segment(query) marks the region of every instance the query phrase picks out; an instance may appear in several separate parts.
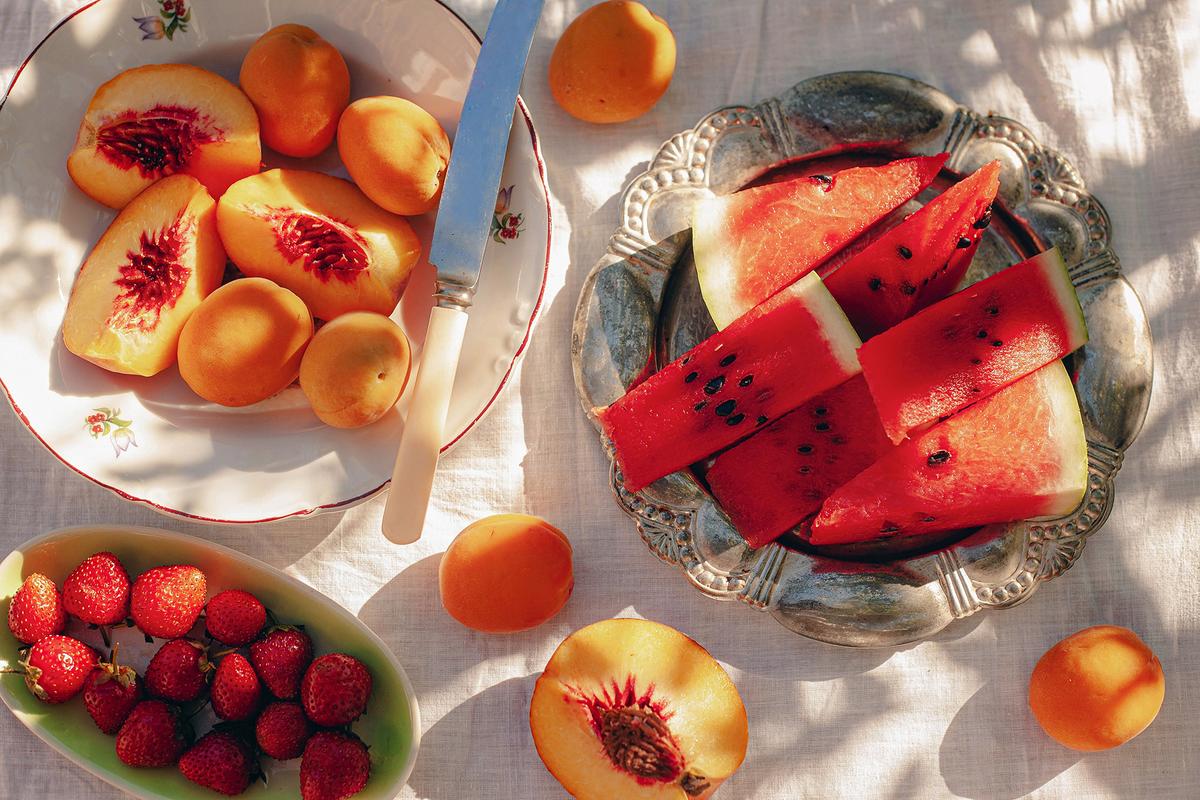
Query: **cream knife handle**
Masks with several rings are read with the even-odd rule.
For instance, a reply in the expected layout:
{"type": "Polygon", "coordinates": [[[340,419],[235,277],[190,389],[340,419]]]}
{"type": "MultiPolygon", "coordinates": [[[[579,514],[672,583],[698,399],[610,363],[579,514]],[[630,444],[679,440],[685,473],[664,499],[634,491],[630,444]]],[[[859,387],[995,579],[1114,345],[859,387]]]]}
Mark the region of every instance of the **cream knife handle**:
{"type": "Polygon", "coordinates": [[[450,398],[468,319],[464,309],[435,306],[431,311],[421,358],[384,509],[382,528],[387,539],[399,545],[416,542],[422,533],[442,441],[450,398]]]}

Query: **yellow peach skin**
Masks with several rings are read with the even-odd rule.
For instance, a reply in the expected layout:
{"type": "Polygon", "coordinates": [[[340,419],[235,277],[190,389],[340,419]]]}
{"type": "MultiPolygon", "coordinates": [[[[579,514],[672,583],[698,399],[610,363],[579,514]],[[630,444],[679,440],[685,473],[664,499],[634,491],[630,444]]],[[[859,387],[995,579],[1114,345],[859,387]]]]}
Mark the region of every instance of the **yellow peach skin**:
{"type": "Polygon", "coordinates": [[[1038,722],[1049,735],[1067,747],[1083,751],[1103,750],[1118,746],[1138,735],[1152,722],[1160,710],[1165,694],[1164,674],[1157,657],[1133,631],[1118,626],[1102,625],[1080,630],[1049,649],[1039,661],[1030,677],[1029,704],[1038,722]]]}
{"type": "Polygon", "coordinates": [[[379,206],[396,214],[417,215],[430,211],[437,206],[450,156],[450,145],[447,135],[436,120],[418,105],[399,97],[377,96],[357,100],[345,110],[338,125],[338,150],[343,162],[354,181],[379,206]]]}
{"type": "Polygon", "coordinates": [[[581,120],[596,123],[616,123],[633,119],[649,111],[668,89],[675,68],[676,44],[669,25],[640,3],[629,0],[608,0],[586,10],[567,27],[553,51],[549,65],[549,83],[554,98],[565,111],[581,120]]]}
{"type": "Polygon", "coordinates": [[[226,257],[217,232],[214,202],[200,182],[187,175],[174,175],[157,182],[136,197],[116,217],[86,259],[73,286],[63,321],[63,340],[67,350],[112,372],[151,376],[175,363],[177,344],[182,328],[196,307],[220,284],[226,257]]]}
{"type": "Polygon", "coordinates": [[[300,369],[300,384],[315,414],[326,424],[340,428],[356,428],[375,422],[393,407],[403,392],[410,374],[411,356],[408,339],[398,325],[386,316],[370,312],[351,312],[339,316],[318,330],[305,352],[300,369]]]}
{"type": "Polygon", "coordinates": [[[211,294],[196,310],[186,324],[179,339],[179,368],[181,376],[191,389],[204,399],[226,406],[245,406],[265,399],[284,389],[297,378],[304,351],[313,334],[313,319],[303,301],[293,293],[264,278],[245,278],[232,281],[211,294]]]}
{"type": "Polygon", "coordinates": [[[311,28],[296,24],[283,24],[270,29],[251,46],[242,63],[238,81],[258,113],[264,143],[276,152],[295,157],[311,157],[323,151],[333,142],[339,118],[349,102],[350,76],[346,63],[338,50],[311,28]]]}

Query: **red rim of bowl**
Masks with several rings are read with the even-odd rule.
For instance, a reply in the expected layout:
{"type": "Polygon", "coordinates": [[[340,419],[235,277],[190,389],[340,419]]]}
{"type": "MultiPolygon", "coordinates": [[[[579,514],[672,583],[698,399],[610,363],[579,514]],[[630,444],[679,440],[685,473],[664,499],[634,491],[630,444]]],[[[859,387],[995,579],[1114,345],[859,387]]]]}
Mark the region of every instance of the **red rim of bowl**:
{"type": "MultiPolygon", "coordinates": [[[[260,519],[223,519],[185,512],[132,494],[102,481],[69,462],[59,453],[35,430],[0,375],[0,387],[17,417],[36,440],[59,461],[80,476],[128,501],[148,506],[164,514],[196,521],[223,524],[256,524],[308,516],[335,509],[352,507],[383,491],[390,484],[390,479],[367,491],[350,498],[260,519]]],[[[494,392],[478,415],[440,449],[443,453],[460,441],[491,410],[510,378],[529,342],[533,328],[541,310],[548,275],[552,241],[553,222],[546,168],[532,116],[522,98],[518,95],[517,104],[528,129],[546,206],[547,229],[545,261],[537,298],[522,340],[494,392]]],[[[1,112],[24,69],[44,43],[75,17],[103,0],[92,0],[61,19],[38,43],[18,67],[0,102],[1,112]]],[[[433,0],[481,44],[481,38],[465,20],[442,0],[433,0]]]]}

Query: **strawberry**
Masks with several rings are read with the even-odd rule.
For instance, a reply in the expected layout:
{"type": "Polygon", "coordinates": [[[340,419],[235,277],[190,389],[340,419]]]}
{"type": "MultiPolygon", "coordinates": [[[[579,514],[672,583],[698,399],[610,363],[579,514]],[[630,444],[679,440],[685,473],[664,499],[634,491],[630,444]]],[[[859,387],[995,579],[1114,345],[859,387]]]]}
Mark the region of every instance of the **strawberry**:
{"type": "Polygon", "coordinates": [[[81,691],[88,676],[97,663],[97,655],[89,646],[71,637],[59,635],[52,635],[41,639],[32,647],[23,661],[19,662],[25,671],[25,682],[30,691],[39,699],[47,703],[56,704],[68,701],[81,691]]]}
{"type": "Polygon", "coordinates": [[[61,633],[64,629],[66,620],[61,596],[52,580],[40,573],[32,573],[24,580],[11,601],[8,613],[8,625],[14,637],[24,644],[33,644],[48,636],[61,633]]]}
{"type": "Polygon", "coordinates": [[[250,645],[250,659],[256,671],[271,694],[280,699],[294,699],[299,693],[300,683],[306,669],[312,660],[312,641],[303,631],[291,626],[281,626],[270,629],[266,636],[250,645]]]}
{"type": "Polygon", "coordinates": [[[366,746],[354,735],[339,731],[319,731],[310,738],[304,750],[300,770],[300,784],[302,800],[343,800],[355,794],[364,788],[369,777],[370,767],[369,757],[366,746]]]}
{"type": "Polygon", "coordinates": [[[372,689],[372,678],[366,667],[356,659],[341,652],[322,656],[313,661],[304,675],[301,690],[301,698],[306,715],[317,725],[331,727],[349,724],[363,714],[372,689]]]}
{"type": "Polygon", "coordinates": [[[301,705],[294,701],[277,701],[269,704],[258,717],[255,727],[256,740],[263,753],[278,760],[288,760],[301,756],[306,743],[313,732],[314,727],[304,714],[301,705]]]}
{"type": "Polygon", "coordinates": [[[179,769],[188,780],[201,786],[225,795],[238,795],[246,790],[256,770],[250,748],[231,732],[215,730],[205,734],[179,758],[179,769]]]}
{"type": "Polygon", "coordinates": [[[148,635],[161,638],[174,639],[185,635],[195,623],[203,609],[207,589],[205,576],[198,568],[188,565],[174,565],[154,568],[140,575],[134,583],[131,592],[131,614],[138,627],[148,635]]]}
{"type": "Polygon", "coordinates": [[[75,568],[63,583],[63,603],[67,612],[86,623],[97,625],[114,625],[124,620],[129,614],[130,581],[127,572],[117,557],[109,552],[101,552],[88,557],[75,568]]]}
{"type": "Polygon", "coordinates": [[[210,635],[225,644],[236,647],[250,643],[258,636],[266,623],[266,611],[263,605],[253,594],[240,590],[227,590],[216,595],[208,601],[206,613],[206,626],[210,635]]]}
{"type": "Polygon", "coordinates": [[[207,657],[207,648],[201,643],[191,639],[175,639],[165,643],[153,657],[146,668],[145,679],[146,689],[150,695],[175,702],[184,703],[194,700],[204,691],[211,665],[207,657]]]}
{"type": "Polygon", "coordinates": [[[185,747],[184,730],[176,710],[164,702],[156,700],[143,700],[134,707],[117,734],[116,751],[118,758],[127,765],[137,767],[160,767],[176,763],[185,747]]]}
{"type": "Polygon", "coordinates": [[[261,683],[250,662],[243,656],[237,653],[231,653],[223,658],[217,666],[211,688],[211,703],[214,713],[220,718],[226,720],[244,720],[253,716],[260,706],[263,692],[261,683]]]}
{"type": "Polygon", "coordinates": [[[85,707],[97,726],[103,733],[112,735],[117,733],[142,695],[142,684],[136,673],[131,667],[117,664],[117,649],[114,645],[109,662],[100,662],[86,678],[83,693],[85,707]]]}

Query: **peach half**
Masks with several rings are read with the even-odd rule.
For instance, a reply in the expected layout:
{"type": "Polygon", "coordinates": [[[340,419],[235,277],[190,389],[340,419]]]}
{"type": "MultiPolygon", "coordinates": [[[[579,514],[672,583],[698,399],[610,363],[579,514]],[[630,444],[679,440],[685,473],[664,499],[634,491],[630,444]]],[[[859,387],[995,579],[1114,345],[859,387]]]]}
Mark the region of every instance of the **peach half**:
{"type": "Polygon", "coordinates": [[[67,350],[112,372],[149,376],[156,374],[175,363],[177,342],[183,327],[196,307],[221,283],[226,257],[216,227],[215,203],[200,182],[185,174],[165,178],[140,194],[117,215],[85,261],[73,285],[63,323],[63,339],[67,350]]]}
{"type": "Polygon", "coordinates": [[[568,637],[556,650],[536,684],[531,703],[530,722],[535,745],[548,770],[577,800],[684,800],[708,797],[741,766],[747,748],[748,726],[743,702],[729,676],[709,653],[692,639],[665,625],[640,619],[611,619],[589,625],[568,637]]]}
{"type": "Polygon", "coordinates": [[[407,221],[376,206],[351,182],[325,174],[295,169],[275,169],[245,178],[230,188],[218,203],[218,227],[231,259],[247,275],[269,279],[300,295],[315,316],[327,321],[349,311],[365,310],[390,315],[398,303],[420,253],[420,243],[407,221]]]}
{"type": "Polygon", "coordinates": [[[99,202],[119,210],[150,184],[175,172],[192,175],[205,185],[214,199],[220,196],[232,183],[259,170],[261,158],[258,117],[248,98],[237,87],[219,75],[188,64],[156,64],[127,69],[99,87],[87,107],[67,163],[68,174],[80,189],[99,202]]]}

